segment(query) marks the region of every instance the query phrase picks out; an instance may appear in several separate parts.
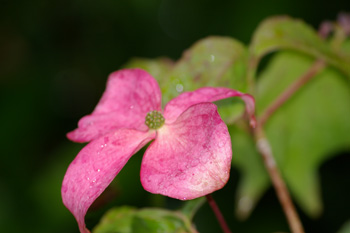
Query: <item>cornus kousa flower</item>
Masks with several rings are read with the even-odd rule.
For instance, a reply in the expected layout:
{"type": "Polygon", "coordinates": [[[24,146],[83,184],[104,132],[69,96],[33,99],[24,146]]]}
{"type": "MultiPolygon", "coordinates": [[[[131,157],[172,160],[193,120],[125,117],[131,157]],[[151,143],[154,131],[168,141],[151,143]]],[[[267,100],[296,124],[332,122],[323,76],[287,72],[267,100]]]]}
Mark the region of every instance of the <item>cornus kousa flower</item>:
{"type": "Polygon", "coordinates": [[[173,99],[162,110],[160,89],[155,79],[145,71],[138,69],[127,69],[112,73],[109,78],[106,89],[101,99],[92,113],[82,118],[78,124],[78,128],[67,135],[72,141],[81,142],[89,142],[78,154],[67,170],[62,185],[62,198],[65,205],[73,214],[77,221],[81,232],[87,233],[84,220],[87,210],[94,201],[105,189],[120,171],[132,155],[152,140],[143,157],[140,174],[142,186],[149,192],[183,200],[193,199],[210,193],[223,187],[229,178],[232,154],[230,138],[227,127],[218,114],[216,105],[210,102],[230,97],[239,96],[246,102],[246,110],[253,124],[254,100],[250,95],[226,88],[219,88],[205,87],[192,92],[186,92],[173,99]]]}

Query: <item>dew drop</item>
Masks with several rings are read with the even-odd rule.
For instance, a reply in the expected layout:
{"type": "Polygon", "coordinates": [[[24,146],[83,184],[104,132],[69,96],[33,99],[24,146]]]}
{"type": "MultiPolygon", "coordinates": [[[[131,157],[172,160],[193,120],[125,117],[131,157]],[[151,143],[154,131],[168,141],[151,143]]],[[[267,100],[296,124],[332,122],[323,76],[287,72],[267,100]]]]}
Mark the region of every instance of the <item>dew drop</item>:
{"type": "Polygon", "coordinates": [[[183,85],[181,84],[176,84],[176,91],[180,93],[183,91],[183,85]]]}

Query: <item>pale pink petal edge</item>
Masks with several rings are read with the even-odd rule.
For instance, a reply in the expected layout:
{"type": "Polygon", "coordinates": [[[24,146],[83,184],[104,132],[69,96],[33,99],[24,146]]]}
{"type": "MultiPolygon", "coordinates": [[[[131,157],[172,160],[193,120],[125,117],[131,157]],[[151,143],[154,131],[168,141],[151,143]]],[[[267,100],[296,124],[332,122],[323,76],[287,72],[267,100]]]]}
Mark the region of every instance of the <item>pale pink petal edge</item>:
{"type": "Polygon", "coordinates": [[[174,122],[181,113],[191,106],[203,102],[212,102],[231,97],[239,97],[245,102],[246,106],[246,110],[252,127],[256,127],[256,122],[254,114],[255,108],[255,102],[254,97],[248,94],[243,93],[236,90],[227,88],[219,87],[204,87],[191,92],[185,92],[181,94],[177,97],[171,100],[165,107],[164,112],[164,116],[169,123],[174,122]]]}

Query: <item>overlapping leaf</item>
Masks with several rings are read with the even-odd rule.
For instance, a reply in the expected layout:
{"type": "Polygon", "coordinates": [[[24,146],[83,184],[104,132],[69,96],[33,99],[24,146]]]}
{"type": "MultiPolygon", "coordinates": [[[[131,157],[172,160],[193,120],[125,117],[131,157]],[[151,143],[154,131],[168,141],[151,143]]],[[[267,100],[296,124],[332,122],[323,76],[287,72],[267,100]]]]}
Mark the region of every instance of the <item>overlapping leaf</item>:
{"type": "MultiPolygon", "coordinates": [[[[162,98],[163,105],[176,96],[185,91],[192,91],[201,87],[208,86],[215,86],[228,87],[245,92],[248,84],[246,80],[246,59],[247,52],[245,46],[236,40],[226,37],[208,37],[197,42],[190,48],[184,52],[182,57],[174,64],[167,59],[134,59],[125,66],[128,67],[137,67],[142,68],[148,71],[158,80],[162,93],[162,98]]],[[[244,104],[234,104],[239,101],[232,99],[218,102],[220,106],[219,111],[226,123],[232,123],[244,112],[244,104]]]]}
{"type": "Polygon", "coordinates": [[[163,232],[186,233],[195,233],[197,232],[191,224],[191,220],[180,212],[175,211],[171,211],[155,208],[151,208],[137,209],[133,207],[123,206],[125,207],[114,208],[107,212],[101,220],[99,224],[94,228],[93,233],[152,233],[163,232]]]}
{"type": "Polygon", "coordinates": [[[346,53],[341,50],[334,50],[326,41],[321,39],[317,34],[315,30],[300,20],[293,19],[286,16],[280,16],[269,18],[261,23],[255,32],[250,47],[251,59],[260,60],[265,55],[270,52],[283,49],[293,50],[305,53],[316,58],[325,60],[325,61],[339,69],[349,76],[350,76],[350,54],[346,53]]]}
{"type": "MultiPolygon", "coordinates": [[[[338,151],[350,149],[350,124],[349,120],[350,110],[350,88],[345,77],[335,70],[331,69],[326,69],[300,90],[275,113],[266,124],[265,129],[275,157],[294,198],[307,213],[314,216],[321,212],[322,206],[319,190],[318,167],[338,151]]],[[[301,76],[313,63],[313,59],[297,53],[283,53],[277,55],[262,74],[257,85],[258,89],[257,100],[258,111],[260,112],[288,86],[297,78],[301,76]]]]}
{"type": "Polygon", "coordinates": [[[261,156],[256,149],[254,140],[247,125],[240,124],[238,125],[230,125],[229,130],[231,137],[233,152],[233,156],[232,163],[241,173],[242,178],[239,182],[236,198],[237,205],[236,210],[236,215],[241,219],[247,218],[263,194],[270,185],[270,181],[266,169],[263,164],[261,156]]]}
{"type": "MultiPolygon", "coordinates": [[[[292,192],[293,196],[305,211],[311,215],[318,215],[322,209],[317,172],[318,166],[338,150],[349,148],[350,142],[349,135],[345,132],[350,132],[350,127],[346,117],[350,114],[350,100],[349,87],[344,77],[350,77],[350,56],[347,42],[342,48],[336,50],[330,46],[328,42],[321,39],[313,29],[302,22],[288,17],[274,17],[264,21],[257,29],[250,47],[248,60],[245,47],[240,43],[230,38],[212,37],[201,40],[184,53],[181,59],[175,64],[166,59],[150,60],[135,60],[126,66],[131,67],[140,67],[146,69],[159,81],[165,102],[184,91],[188,91],[205,86],[225,86],[244,91],[249,89],[246,77],[247,69],[247,63],[254,61],[258,62],[267,53],[281,49],[295,51],[300,53],[285,53],[276,56],[258,79],[256,100],[259,113],[309,67],[316,58],[325,60],[330,66],[341,71],[345,76],[329,68],[320,74],[274,114],[266,125],[267,136],[271,142],[273,151],[286,181],[292,192]]],[[[270,182],[260,157],[255,149],[255,144],[249,132],[245,127],[237,126],[230,126],[234,154],[233,163],[242,173],[242,177],[237,194],[238,207],[237,212],[243,218],[248,216],[256,203],[268,187],[270,182]]],[[[219,111],[226,123],[233,123],[242,112],[244,106],[235,104],[233,100],[219,102],[219,111]]]]}

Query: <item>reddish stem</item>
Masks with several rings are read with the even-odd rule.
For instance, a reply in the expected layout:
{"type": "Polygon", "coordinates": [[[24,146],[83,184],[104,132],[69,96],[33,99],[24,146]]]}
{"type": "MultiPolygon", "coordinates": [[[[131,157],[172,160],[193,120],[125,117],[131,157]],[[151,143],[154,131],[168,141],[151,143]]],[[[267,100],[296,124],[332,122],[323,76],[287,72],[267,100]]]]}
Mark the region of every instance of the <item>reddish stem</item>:
{"type": "Polygon", "coordinates": [[[215,215],[224,233],[231,233],[231,231],[228,226],[220,210],[212,196],[209,194],[207,195],[206,196],[207,200],[215,215]]]}
{"type": "Polygon", "coordinates": [[[287,188],[283,180],[279,170],[274,159],[269,142],[266,138],[263,130],[259,124],[255,129],[255,134],[257,147],[259,151],[263,158],[265,166],[271,179],[273,185],[275,189],[277,196],[286,216],[289,225],[293,233],[304,233],[304,230],[296,210],[294,206],[287,188]]]}
{"type": "Polygon", "coordinates": [[[317,60],[302,76],[293,83],[270,104],[261,115],[259,119],[260,125],[262,126],[277,109],[282,105],[298,90],[310,80],[325,67],[325,62],[322,60],[317,60]]]}
{"type": "Polygon", "coordinates": [[[274,159],[268,140],[267,140],[263,129],[263,125],[276,110],[280,107],[298,90],[310,80],[319,72],[325,67],[325,62],[321,60],[317,60],[302,76],[293,83],[269,105],[259,118],[257,126],[255,129],[255,134],[257,146],[258,149],[263,158],[266,167],[276,192],[278,198],[280,202],[283,209],[292,232],[295,233],[304,233],[304,230],[300,220],[290,196],[289,192],[283,180],[279,170],[274,159]]]}

